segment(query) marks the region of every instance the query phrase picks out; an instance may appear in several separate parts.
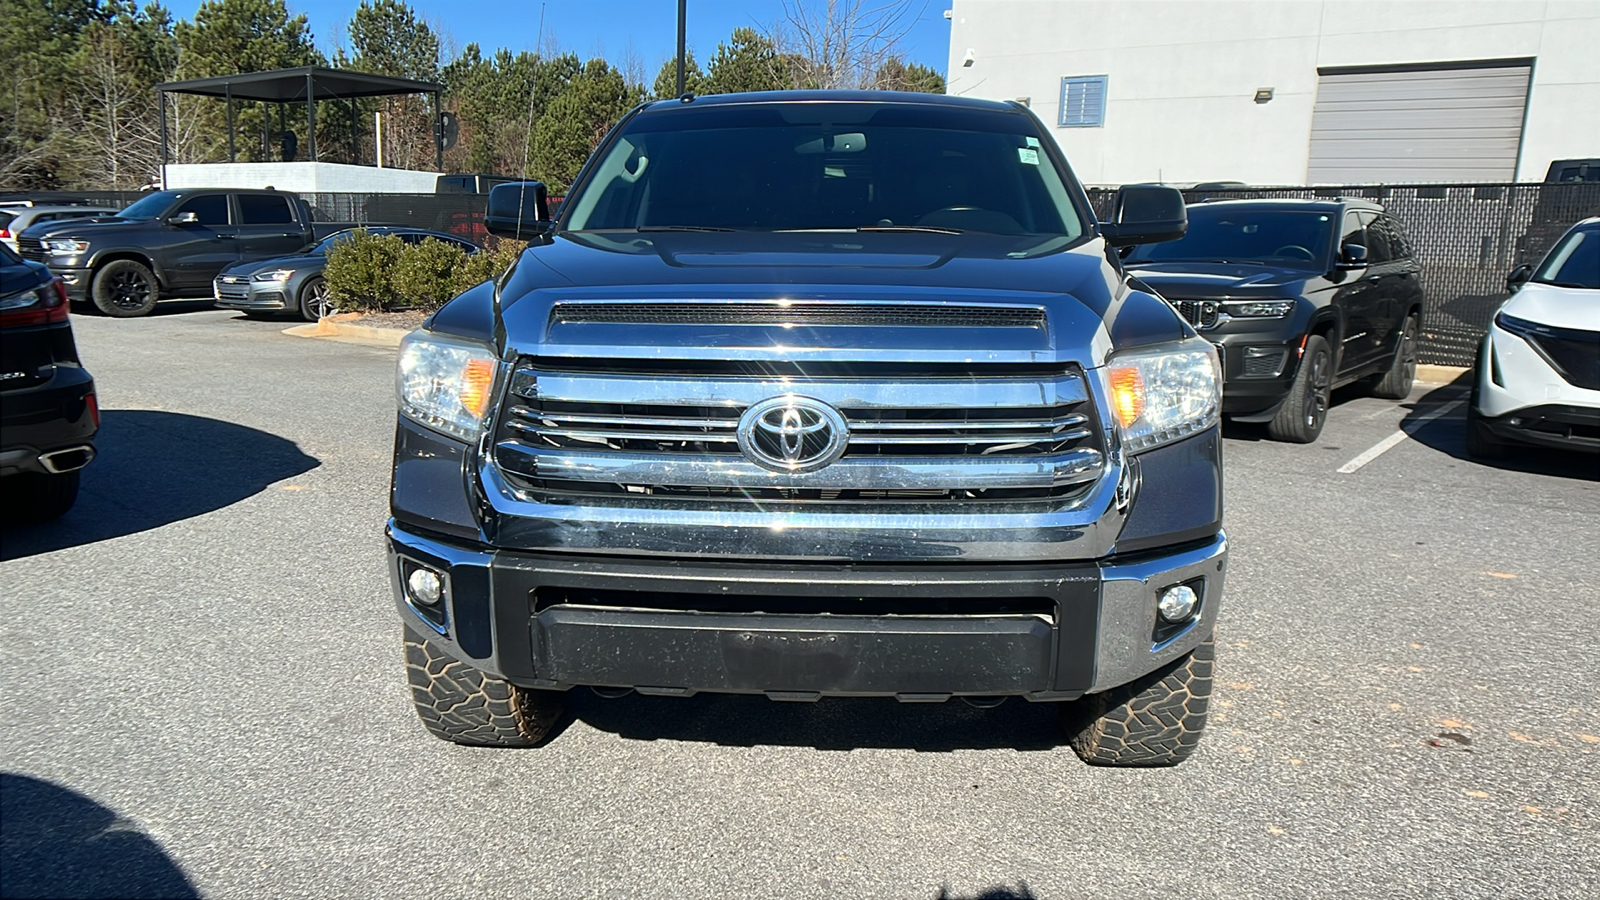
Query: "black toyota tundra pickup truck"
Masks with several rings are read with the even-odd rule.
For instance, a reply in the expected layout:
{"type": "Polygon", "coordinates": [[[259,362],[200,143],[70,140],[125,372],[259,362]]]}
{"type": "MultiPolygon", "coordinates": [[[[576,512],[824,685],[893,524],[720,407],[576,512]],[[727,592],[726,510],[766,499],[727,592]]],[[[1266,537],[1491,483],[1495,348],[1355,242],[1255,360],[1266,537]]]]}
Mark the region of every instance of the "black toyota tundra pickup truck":
{"type": "Polygon", "coordinates": [[[490,231],[532,241],[508,274],[456,297],[402,343],[388,545],[415,709],[431,733],[464,744],[535,746],[548,735],[569,689],[682,697],[703,691],[760,694],[785,702],[861,696],[986,705],[1011,697],[1059,704],[1073,748],[1096,765],[1172,765],[1193,752],[1205,721],[1225,567],[1217,353],[1164,300],[1133,285],[1111,248],[1180,237],[1187,225],[1182,198],[1169,187],[1126,188],[1111,222],[1100,223],[1046,127],[1023,105],[917,94],[831,92],[733,95],[655,102],[635,109],[601,142],[552,222],[542,184],[497,185],[488,198],[490,231]]]}
{"type": "Polygon", "coordinates": [[[45,264],[63,281],[73,301],[90,301],[104,313],[120,318],[148,315],[162,298],[213,296],[213,279],[223,270],[238,263],[287,256],[348,225],[313,222],[310,207],[294,193],[261,190],[180,189],[150,193],[114,216],[32,227],[18,238],[18,251],[27,259],[45,264]]]}

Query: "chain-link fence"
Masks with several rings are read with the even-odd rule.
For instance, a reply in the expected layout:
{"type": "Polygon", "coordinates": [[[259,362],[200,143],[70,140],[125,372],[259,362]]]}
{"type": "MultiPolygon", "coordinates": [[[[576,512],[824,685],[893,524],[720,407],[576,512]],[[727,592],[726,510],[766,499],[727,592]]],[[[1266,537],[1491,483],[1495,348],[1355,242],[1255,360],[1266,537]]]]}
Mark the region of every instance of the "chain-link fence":
{"type": "MultiPolygon", "coordinates": [[[[1499,304],[1506,298],[1505,276],[1517,265],[1537,262],[1560,235],[1578,220],[1600,214],[1600,183],[1524,183],[1519,184],[1293,187],[1192,191],[1186,194],[1189,201],[1270,198],[1324,199],[1342,197],[1362,198],[1379,203],[1406,228],[1416,246],[1425,296],[1420,353],[1422,362],[1471,367],[1478,344],[1499,304]]],[[[1114,189],[1091,190],[1090,199],[1101,218],[1109,214],[1114,189]]]]}

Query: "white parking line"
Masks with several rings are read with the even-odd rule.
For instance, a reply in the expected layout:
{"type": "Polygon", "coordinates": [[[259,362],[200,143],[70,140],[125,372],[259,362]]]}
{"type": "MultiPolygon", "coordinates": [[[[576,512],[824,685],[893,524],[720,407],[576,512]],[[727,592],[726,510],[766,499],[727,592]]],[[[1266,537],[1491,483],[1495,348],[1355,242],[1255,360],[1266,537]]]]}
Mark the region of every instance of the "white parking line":
{"type": "Polygon", "coordinates": [[[1465,400],[1454,400],[1406,424],[1402,428],[1342,466],[1336,471],[1341,474],[1353,473],[1405,440],[1413,433],[1429,422],[1447,414],[1463,404],[1465,400]]]}

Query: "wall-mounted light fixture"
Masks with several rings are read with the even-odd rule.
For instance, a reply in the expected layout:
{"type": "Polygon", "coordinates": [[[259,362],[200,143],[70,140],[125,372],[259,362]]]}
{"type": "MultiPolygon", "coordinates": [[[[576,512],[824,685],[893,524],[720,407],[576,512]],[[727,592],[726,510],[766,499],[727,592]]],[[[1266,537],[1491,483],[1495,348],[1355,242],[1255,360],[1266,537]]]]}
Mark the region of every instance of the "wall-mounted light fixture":
{"type": "Polygon", "coordinates": [[[974,65],[976,58],[974,49],[969,48],[966,52],[962,62],[962,67],[971,67],[974,65]]]}
{"type": "Polygon", "coordinates": [[[1031,96],[1020,96],[1015,98],[1016,102],[1025,107],[1031,107],[1031,96]]]}
{"type": "Polygon", "coordinates": [[[1274,89],[1270,87],[1256,89],[1254,97],[1254,102],[1258,104],[1264,104],[1272,100],[1274,95],[1274,89]]]}

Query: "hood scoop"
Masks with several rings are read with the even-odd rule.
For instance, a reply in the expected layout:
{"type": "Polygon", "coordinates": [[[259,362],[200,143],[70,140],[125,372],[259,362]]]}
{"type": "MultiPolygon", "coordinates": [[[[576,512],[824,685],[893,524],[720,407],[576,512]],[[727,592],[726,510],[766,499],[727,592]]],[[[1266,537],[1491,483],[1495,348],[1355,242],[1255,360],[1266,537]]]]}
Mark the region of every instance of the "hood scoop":
{"type": "Polygon", "coordinates": [[[551,326],[600,323],[615,324],[757,326],[788,328],[803,326],[980,328],[997,327],[1044,329],[1046,320],[1043,309],[1012,306],[890,303],[778,301],[737,302],[698,302],[556,303],[551,310],[551,326]]]}

